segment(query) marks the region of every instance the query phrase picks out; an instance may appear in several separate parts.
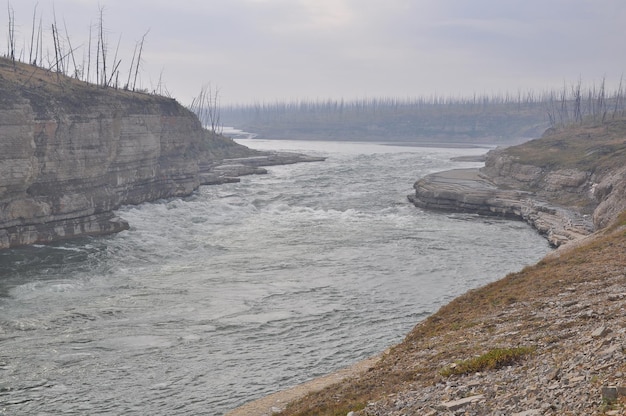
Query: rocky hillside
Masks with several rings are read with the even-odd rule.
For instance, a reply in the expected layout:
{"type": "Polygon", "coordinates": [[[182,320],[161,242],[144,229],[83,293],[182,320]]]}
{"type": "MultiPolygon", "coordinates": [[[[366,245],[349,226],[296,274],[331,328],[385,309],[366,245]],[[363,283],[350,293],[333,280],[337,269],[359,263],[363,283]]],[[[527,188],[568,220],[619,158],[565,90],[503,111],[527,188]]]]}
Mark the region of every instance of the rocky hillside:
{"type": "Polygon", "coordinates": [[[113,210],[125,204],[136,204],[161,198],[189,195],[201,184],[229,180],[228,176],[257,172],[259,165],[293,161],[291,157],[267,156],[239,145],[227,138],[213,134],[202,127],[196,116],[174,100],[169,98],[96,86],[41,69],[0,58],[0,249],[85,235],[95,235],[119,231],[129,227],[126,222],[114,216],[113,210]]]}

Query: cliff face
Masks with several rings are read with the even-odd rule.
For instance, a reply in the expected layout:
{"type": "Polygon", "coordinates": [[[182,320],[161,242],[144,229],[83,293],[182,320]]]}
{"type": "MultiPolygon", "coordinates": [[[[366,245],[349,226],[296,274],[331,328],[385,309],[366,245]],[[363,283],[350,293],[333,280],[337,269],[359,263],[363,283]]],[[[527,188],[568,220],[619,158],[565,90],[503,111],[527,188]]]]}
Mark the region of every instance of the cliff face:
{"type": "Polygon", "coordinates": [[[135,204],[161,198],[188,195],[200,185],[202,171],[209,169],[225,157],[249,156],[256,153],[223,137],[215,137],[201,126],[196,116],[172,99],[102,88],[51,74],[36,68],[19,64],[15,67],[6,60],[0,61],[0,248],[50,241],[82,235],[110,233],[127,228],[128,224],[113,215],[111,211],[124,204],[135,204]]]}
{"type": "Polygon", "coordinates": [[[626,120],[612,120],[603,124],[571,127],[557,131],[549,131],[544,137],[516,146],[492,150],[487,155],[484,167],[478,170],[456,171],[433,174],[419,180],[414,185],[415,193],[408,197],[417,207],[518,218],[528,222],[546,236],[552,245],[557,246],[579,238],[611,224],[626,207],[626,120]]]}
{"type": "Polygon", "coordinates": [[[525,191],[532,195],[533,199],[547,202],[583,216],[591,221],[595,229],[601,229],[611,224],[626,207],[626,134],[622,132],[622,120],[605,125],[603,137],[597,135],[597,128],[587,128],[583,145],[578,141],[580,134],[563,132],[553,138],[549,136],[514,148],[497,149],[488,153],[485,165],[480,171],[481,175],[500,189],[515,189],[525,191]],[[539,165],[528,160],[524,146],[530,149],[528,153],[543,152],[555,154],[552,163],[543,162],[539,165]],[[571,156],[576,157],[576,161],[572,164],[571,156]]]}

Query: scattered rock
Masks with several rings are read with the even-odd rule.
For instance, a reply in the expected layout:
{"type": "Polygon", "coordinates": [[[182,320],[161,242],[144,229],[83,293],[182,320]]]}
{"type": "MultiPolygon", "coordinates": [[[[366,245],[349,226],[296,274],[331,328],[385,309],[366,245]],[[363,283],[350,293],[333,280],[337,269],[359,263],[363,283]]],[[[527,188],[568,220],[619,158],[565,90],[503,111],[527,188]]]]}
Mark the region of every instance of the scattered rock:
{"type": "Polygon", "coordinates": [[[541,415],[542,410],[540,409],[531,409],[533,410],[529,410],[513,414],[512,416],[530,416],[541,415]]]}
{"type": "Polygon", "coordinates": [[[584,381],[586,377],[584,376],[579,376],[575,377],[572,377],[568,379],[568,384],[575,384],[584,381]]]}
{"type": "Polygon", "coordinates": [[[614,387],[602,387],[601,392],[603,402],[604,401],[609,402],[613,402],[617,400],[618,396],[618,392],[617,387],[612,386],[614,387]]]}
{"type": "MultiPolygon", "coordinates": [[[[582,283],[573,291],[557,291],[533,298],[533,302],[520,303],[485,314],[474,329],[463,332],[464,343],[468,351],[484,351],[486,345],[499,342],[511,345],[533,345],[539,350],[521,364],[499,369],[461,376],[453,376],[443,380],[435,387],[418,388],[414,385],[411,390],[403,393],[395,392],[403,400],[391,402],[382,400],[372,407],[355,413],[360,416],[393,416],[430,414],[431,409],[438,409],[437,415],[520,416],[569,414],[584,415],[598,414],[603,402],[613,402],[626,396],[626,386],[620,387],[624,376],[622,365],[626,360],[625,336],[626,332],[623,321],[626,298],[622,301],[607,302],[607,293],[623,293],[626,289],[626,280],[622,274],[622,268],[618,267],[614,276],[582,283]],[[577,312],[563,316],[563,304],[584,312],[593,309],[603,320],[602,324],[577,312]],[[593,386],[597,383],[603,383],[605,387],[600,389],[593,386]],[[480,330],[483,324],[489,331],[480,330]]],[[[449,363],[464,358],[449,355],[442,357],[436,368],[445,368],[449,363]]],[[[432,356],[425,355],[413,365],[427,367],[432,356]]],[[[622,408],[618,414],[626,414],[622,408]]]]}
{"type": "Polygon", "coordinates": [[[467,397],[460,399],[452,401],[442,403],[441,406],[447,410],[451,411],[455,411],[460,409],[471,403],[477,402],[484,399],[486,397],[483,395],[475,395],[473,396],[467,397]]]}
{"type": "Polygon", "coordinates": [[[604,326],[602,326],[597,328],[591,333],[591,337],[594,338],[600,338],[606,336],[610,331],[609,329],[604,326]]]}
{"type": "Polygon", "coordinates": [[[607,360],[611,358],[614,354],[614,353],[618,351],[621,347],[617,345],[614,345],[604,350],[599,353],[599,357],[605,360],[607,360]]]}

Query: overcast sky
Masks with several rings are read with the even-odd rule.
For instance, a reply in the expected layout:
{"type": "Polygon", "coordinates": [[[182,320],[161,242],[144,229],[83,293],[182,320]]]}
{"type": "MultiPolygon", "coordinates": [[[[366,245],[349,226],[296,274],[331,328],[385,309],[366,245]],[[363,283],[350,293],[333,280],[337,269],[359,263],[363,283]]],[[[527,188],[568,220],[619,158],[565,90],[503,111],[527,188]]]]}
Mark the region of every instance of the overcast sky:
{"type": "MultiPolygon", "coordinates": [[[[340,98],[348,99],[381,96],[407,98],[434,94],[454,96],[534,89],[538,91],[573,83],[580,78],[587,84],[598,83],[603,77],[616,85],[626,67],[626,1],[622,0],[98,0],[9,0],[15,16],[17,48],[28,53],[34,5],[38,3],[38,16],[42,17],[45,34],[50,40],[54,6],[59,27],[65,22],[74,48],[81,60],[87,48],[90,25],[98,25],[99,5],[104,8],[104,25],[112,55],[121,35],[120,52],[122,73],[127,73],[136,42],[149,30],[144,47],[141,83],[144,88],[156,88],[160,77],[170,94],[187,105],[205,83],[219,88],[222,103],[251,103],[257,101],[340,98]]],[[[6,0],[0,10],[1,52],[6,55],[8,34],[8,9],[6,0]]]]}

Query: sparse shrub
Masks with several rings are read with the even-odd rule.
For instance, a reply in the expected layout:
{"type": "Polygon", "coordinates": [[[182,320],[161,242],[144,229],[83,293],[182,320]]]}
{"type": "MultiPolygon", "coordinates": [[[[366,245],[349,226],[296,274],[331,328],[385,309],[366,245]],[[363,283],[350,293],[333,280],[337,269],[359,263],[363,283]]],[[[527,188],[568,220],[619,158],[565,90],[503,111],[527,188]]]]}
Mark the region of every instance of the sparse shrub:
{"type": "Polygon", "coordinates": [[[440,372],[444,377],[448,377],[452,375],[458,375],[469,374],[487,370],[499,369],[505,366],[512,365],[534,352],[534,348],[530,347],[517,347],[515,348],[499,348],[493,349],[482,355],[466,360],[459,362],[452,366],[446,368],[440,372]]]}

